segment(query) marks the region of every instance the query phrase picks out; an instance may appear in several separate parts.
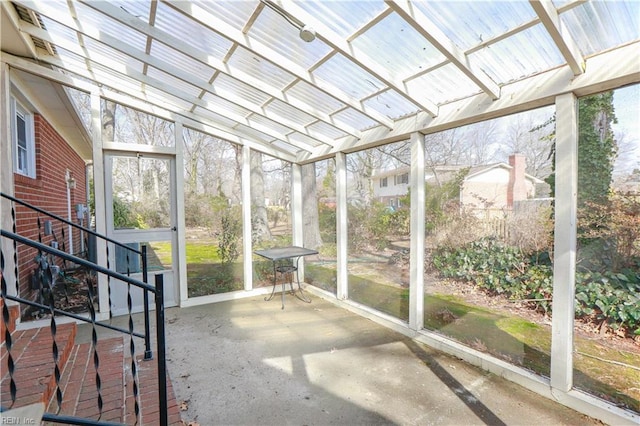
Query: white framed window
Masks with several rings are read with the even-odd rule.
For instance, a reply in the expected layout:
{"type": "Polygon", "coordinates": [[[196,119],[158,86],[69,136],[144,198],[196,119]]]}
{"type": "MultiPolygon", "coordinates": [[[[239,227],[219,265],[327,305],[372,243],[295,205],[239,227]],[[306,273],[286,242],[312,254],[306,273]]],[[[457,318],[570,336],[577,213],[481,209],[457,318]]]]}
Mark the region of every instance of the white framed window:
{"type": "Polygon", "coordinates": [[[403,173],[405,174],[395,175],[394,178],[394,183],[395,185],[408,184],[409,179],[408,173],[403,173]]]}
{"type": "Polygon", "coordinates": [[[388,183],[388,181],[386,177],[381,179],[380,180],[380,187],[387,187],[388,183]]]}
{"type": "Polygon", "coordinates": [[[12,129],[14,171],[18,173],[35,179],[35,144],[34,121],[33,114],[30,112],[16,100],[12,97],[11,101],[12,129]]]}

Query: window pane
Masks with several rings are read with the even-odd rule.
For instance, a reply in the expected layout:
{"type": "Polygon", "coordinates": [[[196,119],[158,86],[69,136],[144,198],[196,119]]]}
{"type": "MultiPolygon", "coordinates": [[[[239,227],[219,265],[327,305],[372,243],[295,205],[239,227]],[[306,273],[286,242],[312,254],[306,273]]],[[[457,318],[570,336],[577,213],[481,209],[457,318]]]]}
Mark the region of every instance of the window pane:
{"type": "Polygon", "coordinates": [[[141,144],[166,147],[171,147],[175,146],[174,128],[174,123],[167,121],[155,116],[109,101],[102,99],[101,104],[102,122],[105,123],[102,134],[104,142],[116,142],[132,144],[141,144]]]}
{"type": "Polygon", "coordinates": [[[141,156],[133,157],[113,157],[113,217],[114,229],[134,229],[167,228],[171,226],[170,210],[170,184],[169,180],[170,168],[170,163],[169,159],[147,158],[141,156]]]}
{"type": "Polygon", "coordinates": [[[552,143],[549,137],[555,130],[552,124],[553,108],[546,108],[425,136],[425,207],[426,221],[425,328],[435,331],[477,350],[549,377],[551,330],[549,325],[553,277],[550,253],[552,248],[553,212],[547,180],[552,170],[552,143]]]}
{"type": "Polygon", "coordinates": [[[242,245],[241,178],[242,156],[242,147],[218,139],[191,129],[184,129],[184,194],[185,206],[187,277],[188,297],[195,297],[244,289],[242,245]]]}
{"type": "Polygon", "coordinates": [[[403,175],[410,162],[410,148],[406,141],[347,155],[348,209],[348,285],[349,298],[384,313],[408,322],[409,281],[408,250],[410,237],[409,218],[408,183],[402,183],[402,179],[389,179],[387,188],[380,184],[380,180],[386,177],[403,175]]]}
{"type": "MultiPolygon", "coordinates": [[[[252,150],[251,155],[251,206],[252,245],[254,250],[276,247],[288,246],[292,244],[292,232],[290,203],[291,175],[291,164],[286,162],[252,150]]],[[[254,287],[273,285],[273,266],[270,261],[254,256],[254,287]]]]}
{"type": "Polygon", "coordinates": [[[29,174],[29,157],[27,135],[27,124],[26,117],[20,106],[16,104],[17,111],[16,112],[16,128],[17,150],[16,154],[17,158],[17,167],[18,171],[25,174],[29,174]]]}
{"type": "Polygon", "coordinates": [[[640,215],[640,134],[638,127],[640,84],[579,99],[578,181],[578,248],[575,285],[576,291],[574,345],[574,386],[634,411],[640,411],[640,347],[640,215]]]}
{"type": "Polygon", "coordinates": [[[319,255],[305,257],[305,281],[317,287],[335,294],[337,290],[336,258],[337,254],[336,237],[336,203],[335,180],[335,159],[330,159],[303,166],[303,206],[305,247],[319,250],[319,255]],[[310,210],[312,205],[315,210],[315,215],[310,210]],[[306,168],[311,168],[307,172],[306,168]],[[310,202],[315,199],[315,203],[310,202]]]}

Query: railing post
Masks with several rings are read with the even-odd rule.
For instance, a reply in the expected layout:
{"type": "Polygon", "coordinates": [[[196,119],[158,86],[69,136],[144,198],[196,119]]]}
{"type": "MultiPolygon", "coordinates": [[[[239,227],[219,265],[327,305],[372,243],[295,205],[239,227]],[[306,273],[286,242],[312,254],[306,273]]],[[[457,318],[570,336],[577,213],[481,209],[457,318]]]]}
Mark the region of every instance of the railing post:
{"type": "Polygon", "coordinates": [[[168,412],[167,389],[167,379],[165,337],[164,303],[163,296],[163,275],[158,273],[155,277],[155,285],[156,289],[155,296],[156,323],[157,341],[158,383],[159,389],[158,391],[160,415],[160,426],[168,426],[168,412]]]}
{"type": "MultiPolygon", "coordinates": [[[[149,299],[148,291],[144,290],[143,293],[144,313],[145,341],[145,345],[144,360],[151,360],[153,357],[153,352],[151,348],[150,329],[149,299]]],[[[145,284],[148,284],[147,256],[147,246],[143,244],[141,248],[142,274],[142,279],[145,284]]]]}

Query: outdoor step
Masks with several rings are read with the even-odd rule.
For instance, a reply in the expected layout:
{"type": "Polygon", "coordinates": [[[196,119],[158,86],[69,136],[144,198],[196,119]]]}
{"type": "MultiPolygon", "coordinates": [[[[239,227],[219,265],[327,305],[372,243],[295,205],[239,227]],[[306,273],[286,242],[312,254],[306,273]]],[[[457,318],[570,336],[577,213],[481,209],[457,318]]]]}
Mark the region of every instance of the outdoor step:
{"type": "MultiPolygon", "coordinates": [[[[55,364],[53,358],[53,340],[50,327],[14,331],[11,336],[11,355],[15,368],[13,376],[17,390],[15,403],[11,407],[10,378],[8,369],[9,361],[9,354],[5,341],[0,348],[0,357],[2,377],[0,385],[0,400],[3,408],[16,408],[39,402],[47,403],[55,392],[56,385],[55,376],[55,364]]],[[[72,323],[57,325],[56,330],[56,341],[58,353],[58,367],[61,372],[73,349],[76,332],[76,325],[72,323]]]]}
{"type": "Polygon", "coordinates": [[[124,362],[123,340],[120,336],[115,338],[99,340],[97,345],[98,359],[98,367],[96,372],[93,347],[91,343],[80,344],[75,346],[72,354],[62,374],[61,383],[61,389],[63,393],[62,404],[58,412],[58,404],[54,394],[51,400],[47,412],[109,422],[122,422],[124,410],[123,370],[124,362]],[[101,415],[98,405],[97,372],[100,377],[100,395],[102,399],[102,411],[101,415]]]}
{"type": "MultiPolygon", "coordinates": [[[[98,392],[96,388],[96,370],[92,345],[88,343],[74,345],[76,324],[57,325],[56,342],[58,346],[60,379],[59,386],[62,396],[62,406],[58,407],[50,328],[18,330],[11,334],[12,347],[11,353],[15,367],[14,378],[17,388],[16,403],[11,407],[8,353],[6,345],[2,343],[0,356],[2,379],[0,386],[1,403],[3,408],[18,408],[38,402],[48,404],[46,412],[95,420],[128,424],[159,424],[158,371],[156,359],[144,361],[141,356],[136,358],[136,370],[138,377],[139,416],[136,420],[130,357],[128,351],[128,337],[117,337],[98,340],[98,372],[100,376],[100,395],[102,399],[102,415],[98,407],[98,392]]],[[[179,408],[169,378],[167,378],[169,425],[182,425],[179,408]]]]}
{"type": "MultiPolygon", "coordinates": [[[[136,369],[138,376],[138,391],[141,408],[138,424],[151,425],[159,424],[158,373],[158,366],[157,359],[143,360],[142,357],[136,357],[136,369]]],[[[134,399],[133,382],[131,372],[131,359],[129,358],[126,365],[127,374],[126,395],[126,405],[125,424],[135,424],[136,420],[134,399]]],[[[168,425],[183,425],[181,419],[180,410],[176,399],[170,379],[167,372],[168,425]]]]}
{"type": "Polygon", "coordinates": [[[4,310],[6,309],[9,316],[6,324],[4,319],[0,321],[0,344],[4,342],[6,337],[6,329],[12,334],[15,330],[16,326],[16,322],[19,316],[19,305],[6,306],[5,309],[5,303],[4,299],[0,299],[0,311],[4,316],[4,310]]]}

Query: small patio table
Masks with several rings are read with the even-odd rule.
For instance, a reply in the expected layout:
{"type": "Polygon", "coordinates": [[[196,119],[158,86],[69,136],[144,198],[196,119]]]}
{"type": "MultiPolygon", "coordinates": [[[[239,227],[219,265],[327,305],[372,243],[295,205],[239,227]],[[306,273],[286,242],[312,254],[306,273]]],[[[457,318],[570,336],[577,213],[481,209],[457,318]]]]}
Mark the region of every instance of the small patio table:
{"type": "MultiPolygon", "coordinates": [[[[273,287],[271,295],[265,298],[265,302],[271,300],[274,296],[277,283],[277,273],[283,274],[289,274],[296,273],[296,278],[300,295],[297,294],[293,287],[293,281],[292,274],[289,282],[292,293],[301,300],[307,303],[311,303],[311,301],[304,293],[300,284],[298,270],[298,263],[301,257],[318,254],[317,250],[296,246],[289,246],[287,247],[279,247],[262,250],[258,250],[254,251],[255,254],[272,261],[274,270],[273,287]],[[291,259],[289,263],[277,265],[279,261],[291,259]]],[[[286,290],[286,284],[283,279],[282,286],[282,309],[284,309],[284,298],[286,290]]]]}

